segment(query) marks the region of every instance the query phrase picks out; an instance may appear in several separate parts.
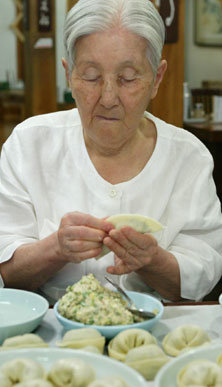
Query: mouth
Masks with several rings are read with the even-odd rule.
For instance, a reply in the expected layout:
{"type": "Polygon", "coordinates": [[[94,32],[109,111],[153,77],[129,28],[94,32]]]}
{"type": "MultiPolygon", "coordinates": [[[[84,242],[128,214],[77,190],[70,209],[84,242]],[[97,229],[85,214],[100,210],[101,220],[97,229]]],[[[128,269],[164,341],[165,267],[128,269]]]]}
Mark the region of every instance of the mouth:
{"type": "Polygon", "coordinates": [[[109,121],[119,121],[119,119],[114,117],[107,117],[99,115],[98,114],[97,118],[102,120],[109,121]]]}

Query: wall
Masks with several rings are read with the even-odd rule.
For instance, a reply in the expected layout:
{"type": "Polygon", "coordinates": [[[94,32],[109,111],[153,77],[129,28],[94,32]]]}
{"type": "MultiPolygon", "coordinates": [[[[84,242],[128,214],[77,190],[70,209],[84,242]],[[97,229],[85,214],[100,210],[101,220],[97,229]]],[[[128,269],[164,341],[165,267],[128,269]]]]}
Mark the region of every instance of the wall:
{"type": "Polygon", "coordinates": [[[10,75],[11,81],[16,75],[16,41],[13,32],[9,29],[9,25],[12,24],[15,18],[15,8],[13,2],[8,0],[0,0],[0,42],[0,81],[6,81],[7,77],[6,71],[10,75]]]}
{"type": "Polygon", "coordinates": [[[194,43],[194,28],[195,24],[194,5],[195,0],[186,0],[186,12],[185,35],[185,79],[189,84],[191,88],[201,87],[201,80],[222,80],[222,47],[213,47],[199,46],[194,43]]]}

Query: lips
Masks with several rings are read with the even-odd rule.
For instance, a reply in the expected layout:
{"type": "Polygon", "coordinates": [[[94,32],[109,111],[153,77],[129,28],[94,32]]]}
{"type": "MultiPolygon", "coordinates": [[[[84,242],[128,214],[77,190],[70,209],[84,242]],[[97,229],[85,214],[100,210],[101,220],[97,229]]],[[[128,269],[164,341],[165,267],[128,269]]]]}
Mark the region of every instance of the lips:
{"type": "Polygon", "coordinates": [[[109,117],[98,115],[97,118],[108,121],[118,121],[119,119],[120,118],[113,117],[109,117]]]}

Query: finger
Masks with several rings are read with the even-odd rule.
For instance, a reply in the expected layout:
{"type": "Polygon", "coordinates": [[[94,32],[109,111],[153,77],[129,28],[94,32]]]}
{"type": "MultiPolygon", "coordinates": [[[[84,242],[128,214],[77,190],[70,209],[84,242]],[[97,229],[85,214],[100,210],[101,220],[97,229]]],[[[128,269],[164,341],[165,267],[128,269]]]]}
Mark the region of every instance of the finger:
{"type": "Polygon", "coordinates": [[[117,275],[119,275],[128,274],[132,272],[132,270],[131,270],[124,265],[120,265],[116,266],[111,266],[107,267],[106,271],[110,274],[117,275]]]}
{"type": "Polygon", "coordinates": [[[103,230],[104,231],[108,232],[114,227],[111,223],[107,222],[103,219],[100,219],[95,217],[88,214],[84,214],[79,212],[71,212],[67,214],[62,218],[62,224],[66,224],[79,226],[83,225],[94,228],[103,230]]]}
{"type": "Polygon", "coordinates": [[[120,244],[127,249],[130,249],[130,247],[136,247],[143,250],[147,250],[150,246],[151,244],[156,243],[156,240],[149,234],[143,234],[136,231],[133,228],[129,227],[124,227],[119,230],[111,230],[109,233],[110,237],[114,239],[120,244]]]}
{"type": "Polygon", "coordinates": [[[102,242],[105,236],[108,234],[104,232],[104,231],[84,226],[80,225],[82,226],[65,226],[63,232],[64,232],[64,236],[69,240],[74,240],[72,239],[80,240],[95,241],[102,242]]]}
{"type": "Polygon", "coordinates": [[[75,240],[68,243],[67,246],[69,246],[70,251],[74,252],[75,253],[88,251],[94,249],[102,249],[102,244],[101,242],[83,241],[79,240],[75,240]]]}
{"type": "Polygon", "coordinates": [[[95,248],[97,249],[93,249],[86,251],[80,252],[73,254],[75,253],[71,252],[68,254],[67,254],[69,263],[70,262],[79,263],[87,259],[94,258],[101,253],[102,249],[100,248],[95,248]]]}

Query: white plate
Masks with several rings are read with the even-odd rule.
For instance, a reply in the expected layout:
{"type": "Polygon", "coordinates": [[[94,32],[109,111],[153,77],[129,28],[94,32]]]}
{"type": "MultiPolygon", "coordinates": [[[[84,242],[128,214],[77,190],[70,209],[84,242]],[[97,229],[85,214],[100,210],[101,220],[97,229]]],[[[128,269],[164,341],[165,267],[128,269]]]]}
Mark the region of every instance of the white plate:
{"type": "Polygon", "coordinates": [[[18,335],[20,335],[31,332],[39,325],[42,319],[46,313],[49,307],[48,301],[44,298],[37,294],[32,292],[15,289],[10,289],[4,288],[0,290],[0,345],[6,338],[18,335]]]}
{"type": "Polygon", "coordinates": [[[216,361],[217,357],[222,353],[222,341],[221,343],[213,344],[200,348],[191,350],[188,352],[173,359],[162,368],[158,373],[155,379],[154,387],[176,387],[176,378],[178,373],[185,365],[194,360],[201,359],[205,359],[213,361],[216,361]]]}
{"type": "Polygon", "coordinates": [[[0,353],[0,366],[6,362],[16,358],[27,357],[30,359],[36,360],[42,364],[47,371],[50,367],[57,359],[74,358],[79,358],[83,360],[89,364],[93,367],[96,373],[96,378],[101,378],[107,376],[118,376],[125,380],[129,387],[138,387],[136,386],[144,387],[147,385],[145,379],[138,373],[133,369],[122,363],[114,359],[112,359],[104,355],[101,355],[79,350],[67,349],[47,348],[43,348],[39,349],[35,348],[36,349],[29,349],[11,350],[0,353]]]}

